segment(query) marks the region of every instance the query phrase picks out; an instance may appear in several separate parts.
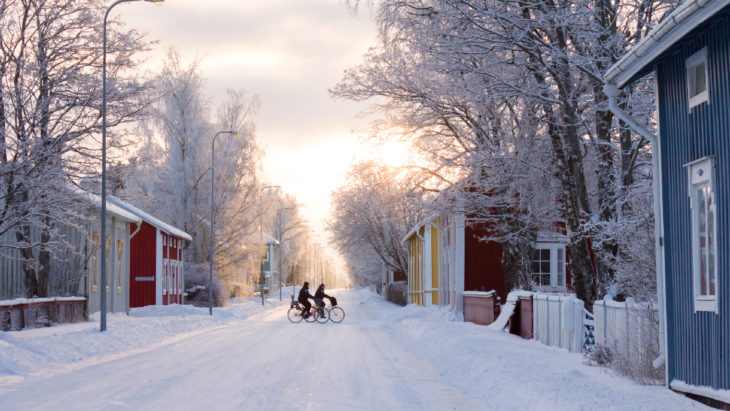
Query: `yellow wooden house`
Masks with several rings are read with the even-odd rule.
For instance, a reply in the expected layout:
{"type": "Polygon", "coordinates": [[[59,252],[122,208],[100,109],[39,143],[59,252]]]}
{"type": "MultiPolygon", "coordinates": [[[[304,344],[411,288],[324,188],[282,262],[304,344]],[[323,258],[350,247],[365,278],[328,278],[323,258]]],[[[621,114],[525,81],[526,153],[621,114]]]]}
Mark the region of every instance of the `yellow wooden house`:
{"type": "Polygon", "coordinates": [[[441,274],[442,264],[441,217],[430,217],[420,222],[403,238],[402,242],[408,249],[408,303],[420,305],[439,305],[442,292],[442,278],[441,274]]]}

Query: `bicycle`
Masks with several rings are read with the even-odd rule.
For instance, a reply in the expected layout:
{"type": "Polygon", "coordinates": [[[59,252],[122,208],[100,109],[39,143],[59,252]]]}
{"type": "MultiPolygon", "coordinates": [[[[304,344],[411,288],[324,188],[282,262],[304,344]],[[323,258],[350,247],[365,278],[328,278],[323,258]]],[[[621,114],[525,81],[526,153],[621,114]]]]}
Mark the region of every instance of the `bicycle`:
{"type": "Polygon", "coordinates": [[[320,318],[320,309],[319,311],[315,305],[310,308],[310,314],[306,317],[303,316],[304,309],[298,301],[294,300],[294,298],[292,295],[292,301],[289,309],[287,313],[288,319],[293,323],[299,323],[303,319],[307,322],[312,322],[316,321],[321,322],[327,322],[326,316],[323,321],[320,318]]]}
{"type": "Polygon", "coordinates": [[[326,311],[326,319],[319,322],[326,322],[327,318],[331,321],[335,323],[340,323],[345,317],[345,311],[341,307],[337,305],[336,299],[331,298],[329,307],[326,306],[322,308],[325,313],[326,311]]]}

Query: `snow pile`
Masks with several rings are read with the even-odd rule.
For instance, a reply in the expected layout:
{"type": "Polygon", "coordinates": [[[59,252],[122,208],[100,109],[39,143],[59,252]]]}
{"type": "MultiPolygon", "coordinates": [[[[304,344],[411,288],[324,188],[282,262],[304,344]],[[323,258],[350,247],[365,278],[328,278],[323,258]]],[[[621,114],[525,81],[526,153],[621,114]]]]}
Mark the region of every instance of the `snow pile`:
{"type": "Polygon", "coordinates": [[[285,318],[289,300],[271,299],[262,307],[258,298],[215,309],[212,318],[206,309],[184,306],[150,307],[133,311],[131,315],[109,315],[109,331],[101,334],[95,322],[0,334],[0,409],[251,409],[284,410],[296,409],[417,410],[690,410],[707,408],[663,387],[636,385],[627,379],[608,374],[604,369],[584,365],[582,356],[478,325],[457,321],[454,313],[434,307],[400,306],[388,302],[370,290],[332,290],[347,314],[342,324],[291,323],[285,318]]]}
{"type": "Polygon", "coordinates": [[[46,372],[51,368],[70,363],[95,361],[118,358],[122,353],[157,346],[177,337],[179,338],[225,325],[235,321],[241,321],[273,307],[288,305],[288,301],[266,300],[266,306],[261,305],[260,299],[252,298],[222,308],[214,307],[213,316],[209,316],[209,309],[184,305],[151,306],[132,309],[129,315],[118,313],[107,315],[107,331],[103,333],[99,332],[99,313],[92,315],[89,322],[70,324],[11,332],[0,332],[0,383],[18,377],[46,372]]]}
{"type": "Polygon", "coordinates": [[[456,387],[494,409],[554,409],[569,410],[592,409],[626,410],[706,409],[701,404],[687,399],[662,387],[637,385],[625,378],[607,374],[605,369],[587,366],[581,354],[572,353],[484,326],[457,321],[455,315],[433,307],[421,307],[411,305],[391,311],[384,316],[385,325],[392,339],[407,347],[409,351],[436,368],[437,372],[456,387]]]}

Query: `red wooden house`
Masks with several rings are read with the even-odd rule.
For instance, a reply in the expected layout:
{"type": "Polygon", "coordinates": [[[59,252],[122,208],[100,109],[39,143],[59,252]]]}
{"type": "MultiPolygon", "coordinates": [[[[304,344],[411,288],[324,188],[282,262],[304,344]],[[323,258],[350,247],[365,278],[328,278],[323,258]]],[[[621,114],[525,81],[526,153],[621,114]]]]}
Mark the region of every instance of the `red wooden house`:
{"type": "Polygon", "coordinates": [[[142,224],[130,224],[130,291],[129,304],[130,308],[152,305],[182,304],[184,288],[183,257],[183,249],[186,241],[192,241],[192,237],[183,231],[158,219],[151,215],[135,207],[116,198],[111,198],[111,202],[137,216],[142,219],[142,224]]]}

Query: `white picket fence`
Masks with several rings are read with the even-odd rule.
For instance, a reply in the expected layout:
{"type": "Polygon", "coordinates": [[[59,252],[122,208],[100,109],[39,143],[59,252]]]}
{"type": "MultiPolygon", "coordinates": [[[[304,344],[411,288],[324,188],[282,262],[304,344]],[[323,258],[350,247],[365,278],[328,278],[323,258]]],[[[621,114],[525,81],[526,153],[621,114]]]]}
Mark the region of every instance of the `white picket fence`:
{"type": "Polygon", "coordinates": [[[615,353],[623,355],[630,362],[651,361],[658,345],[657,324],[657,308],[649,303],[621,302],[601,300],[594,303],[594,314],[595,330],[594,335],[596,344],[610,347],[615,353]]]}
{"type": "Polygon", "coordinates": [[[533,328],[534,338],[546,345],[568,349],[571,352],[581,352],[584,338],[584,305],[583,301],[572,296],[565,296],[537,293],[533,297],[533,328]]]}

